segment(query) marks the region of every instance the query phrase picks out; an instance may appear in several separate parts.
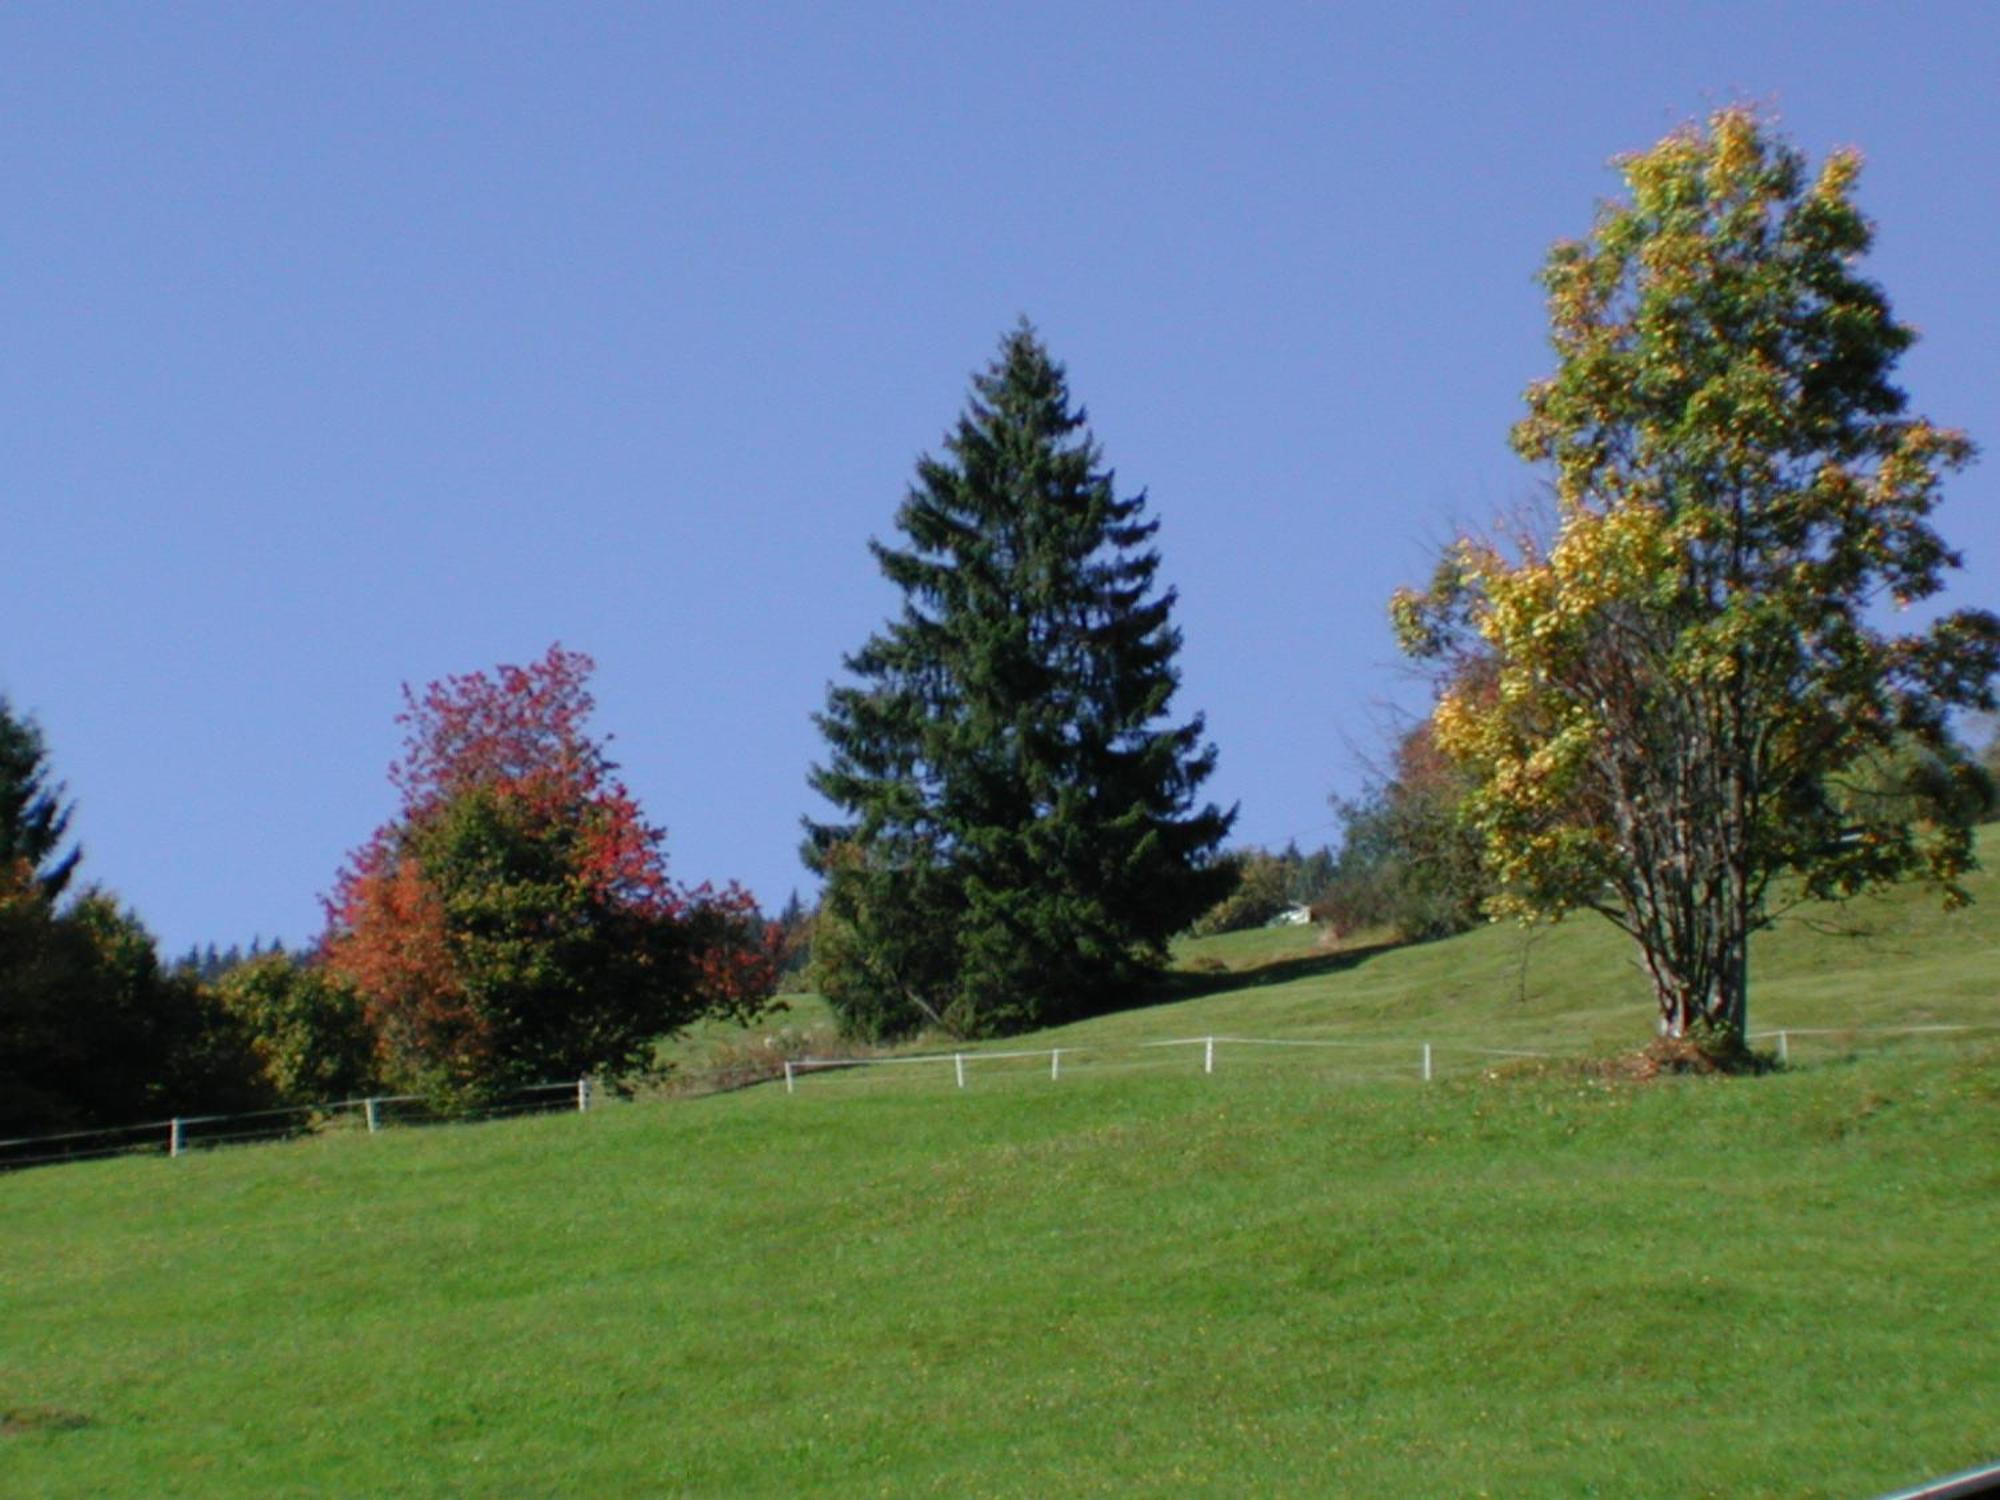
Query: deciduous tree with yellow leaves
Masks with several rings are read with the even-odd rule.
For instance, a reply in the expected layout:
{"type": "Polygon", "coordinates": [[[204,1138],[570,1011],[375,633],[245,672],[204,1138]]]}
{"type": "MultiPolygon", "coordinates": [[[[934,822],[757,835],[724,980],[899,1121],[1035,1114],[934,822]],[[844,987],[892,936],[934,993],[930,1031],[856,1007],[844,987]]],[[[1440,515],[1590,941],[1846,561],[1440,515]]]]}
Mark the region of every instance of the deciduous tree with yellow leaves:
{"type": "Polygon", "coordinates": [[[1529,387],[1512,443],[1525,460],[1552,468],[1558,516],[1546,544],[1458,541],[1427,591],[1402,590],[1391,607],[1406,650],[1439,661],[1486,654],[1498,673],[1490,693],[1443,692],[1433,718],[1439,745],[1475,774],[1466,814],[1482,833],[1501,911],[1544,916],[1595,908],[1634,938],[1657,998],[1661,1031],[1739,1049],[1747,1030],[1748,939],[1787,898],[1839,897],[1916,874],[1937,880],[1952,903],[1972,856],[1968,830],[1925,813],[1937,800],[1843,796],[1843,783],[1876,773],[1893,751],[1944,747],[1951,708],[1989,705],[2000,658],[2000,618],[1964,609],[1907,634],[1883,628],[1886,609],[1935,596],[1959,560],[1929,525],[1944,477],[1974,455],[1968,437],[1909,414],[1891,371],[1915,337],[1857,268],[1872,232],[1853,200],[1859,157],[1838,151],[1816,171],[1754,111],[1733,107],[1620,161],[1628,196],[1603,206],[1587,240],[1557,244],[1544,268],[1557,370],[1529,387]]]}

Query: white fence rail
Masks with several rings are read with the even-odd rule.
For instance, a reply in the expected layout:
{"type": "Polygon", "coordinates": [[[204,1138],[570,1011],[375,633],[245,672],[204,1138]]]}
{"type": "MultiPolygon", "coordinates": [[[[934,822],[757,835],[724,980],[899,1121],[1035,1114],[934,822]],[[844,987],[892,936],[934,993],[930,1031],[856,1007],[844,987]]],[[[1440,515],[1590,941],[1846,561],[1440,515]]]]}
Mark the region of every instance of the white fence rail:
{"type": "Polygon", "coordinates": [[[518,1087],[508,1091],[487,1106],[461,1115],[440,1116],[418,1095],[387,1095],[232,1114],[188,1115],[136,1124],[0,1140],[0,1170],[133,1154],[159,1154],[177,1158],[196,1150],[220,1145],[284,1139],[340,1122],[345,1117],[358,1120],[372,1134],[392,1123],[439,1123],[491,1119],[564,1110],[589,1111],[596,1097],[592,1079],[580,1079],[518,1087]]]}
{"type": "Polygon", "coordinates": [[[1425,1081],[1435,1078],[1437,1056],[1444,1051],[1481,1058],[1543,1058],[1557,1054],[1516,1049],[1445,1047],[1403,1039],[1365,1039],[1264,1038],[1217,1034],[1104,1046],[1072,1046],[1027,1050],[968,1050],[875,1057],[795,1058],[784,1063],[784,1082],[788,1093],[795,1093],[800,1079],[808,1073],[894,1066],[952,1065],[956,1087],[967,1087],[969,1065],[1047,1058],[1049,1080],[1061,1080],[1064,1059],[1109,1058],[1129,1053],[1172,1048],[1201,1048],[1201,1071],[1206,1074],[1216,1073],[1218,1054],[1223,1047],[1291,1049],[1346,1049],[1386,1055],[1385,1068],[1425,1081]]]}
{"type": "MultiPolygon", "coordinates": [[[[685,1084],[710,1079],[718,1091],[782,1080],[786,1094],[795,1094],[805,1076],[818,1072],[951,1067],[955,1088],[967,1089],[975,1071],[994,1073],[996,1065],[1047,1061],[1047,1079],[1059,1083],[1067,1074],[1113,1072],[1147,1064],[1148,1053],[1166,1060],[1171,1049],[1197,1049],[1202,1074],[1216,1074],[1226,1049],[1325,1050],[1369,1055],[1362,1065],[1341,1070],[1377,1079],[1433,1082],[1447,1062],[1485,1067],[1493,1059],[1545,1059],[1572,1054],[1515,1048],[1484,1048],[1406,1038],[1272,1038],[1213,1034],[1126,1043],[1004,1050],[973,1049],[871,1056],[799,1057],[767,1061],[762,1072],[738,1068],[676,1076],[685,1084]]],[[[448,1123],[561,1111],[590,1112],[597,1099],[596,1084],[588,1077],[515,1088],[487,1107],[467,1114],[437,1115],[419,1095],[385,1095],[237,1114],[180,1116],[140,1124],[0,1140],[0,1170],[129,1154],[181,1156],[198,1149],[234,1143],[278,1140],[348,1122],[372,1134],[394,1124],[448,1123]]],[[[2000,1030],[2000,1021],[1983,1024],[1932,1024],[1901,1027],[1785,1027],[1750,1033],[1750,1040],[1770,1043],[1781,1063],[1791,1061],[1795,1039],[1813,1046],[1828,1038],[1851,1043],[1865,1037],[1949,1035],[2000,1030]]]]}
{"type": "MultiPolygon", "coordinates": [[[[1217,1073],[1223,1049],[1331,1049],[1371,1055],[1364,1072],[1373,1077],[1401,1077],[1420,1082],[1433,1082],[1450,1064],[1487,1066],[1491,1060],[1559,1058],[1578,1054],[1518,1048],[1487,1048],[1406,1038],[1271,1038],[1215,1034],[1098,1046],[1075,1045],[1031,1050],[965,1050],[880,1056],[800,1057],[785,1061],[783,1076],[787,1093],[795,1093],[808,1073],[910,1067],[951,1068],[956,1088],[966,1088],[973,1070],[988,1071],[987,1064],[1046,1059],[1048,1080],[1058,1081],[1081,1063],[1108,1061],[1157,1049],[1198,1049],[1203,1074],[1217,1073]]],[[[1901,1027],[1793,1027],[1750,1033],[1750,1041],[1769,1043],[1782,1063],[1791,1060],[1794,1039],[1840,1038],[1850,1042],[1866,1037],[1962,1034],[2000,1029],[2000,1022],[1985,1024],[1942,1024],[1901,1027]]]]}

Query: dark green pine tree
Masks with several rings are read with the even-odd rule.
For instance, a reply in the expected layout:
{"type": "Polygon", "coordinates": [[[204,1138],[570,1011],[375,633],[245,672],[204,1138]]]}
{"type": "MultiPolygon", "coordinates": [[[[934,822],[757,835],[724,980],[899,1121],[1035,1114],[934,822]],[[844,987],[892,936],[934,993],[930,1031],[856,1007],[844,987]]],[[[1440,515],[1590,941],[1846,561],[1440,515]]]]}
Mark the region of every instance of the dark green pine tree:
{"type": "Polygon", "coordinates": [[[6,700],[0,697],[0,867],[24,860],[44,898],[54,903],[68,886],[81,854],[76,847],[59,853],[74,807],[63,803],[64,786],[49,782],[45,746],[34,720],[15,716],[6,700]]]}
{"type": "Polygon", "coordinates": [[[842,819],[808,824],[804,861],[826,881],[814,946],[815,979],[851,1032],[880,1037],[932,1026],[959,1035],[994,1034],[1058,1022],[1121,1004],[1163,962],[1167,940],[1228,891],[1235,872],[1215,856],[1236,815],[1195,801],[1216,760],[1201,718],[1169,722],[1180,636],[1170,622],[1175,592],[1154,590],[1158,559],[1143,494],[1120,500],[1080,407],[1072,410],[1064,372],[1025,323],[1005,339],[938,458],[925,457],[896,521],[908,547],[870,546],[885,575],[904,592],[902,615],[845,660],[855,682],[833,687],[818,723],[830,753],[809,779],[842,819]]]}

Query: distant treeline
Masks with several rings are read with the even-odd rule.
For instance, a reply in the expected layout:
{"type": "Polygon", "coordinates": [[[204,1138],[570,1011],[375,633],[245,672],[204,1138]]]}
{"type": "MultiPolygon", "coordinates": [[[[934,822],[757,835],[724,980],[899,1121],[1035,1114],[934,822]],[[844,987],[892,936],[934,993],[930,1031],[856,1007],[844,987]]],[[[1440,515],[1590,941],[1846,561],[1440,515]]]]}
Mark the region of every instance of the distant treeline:
{"type": "Polygon", "coordinates": [[[254,937],[247,948],[234,943],[220,950],[213,941],[203,945],[193,945],[170,965],[175,974],[188,976],[210,985],[238,967],[267,956],[285,956],[287,951],[282,939],[276,939],[267,947],[259,936],[254,937]]]}

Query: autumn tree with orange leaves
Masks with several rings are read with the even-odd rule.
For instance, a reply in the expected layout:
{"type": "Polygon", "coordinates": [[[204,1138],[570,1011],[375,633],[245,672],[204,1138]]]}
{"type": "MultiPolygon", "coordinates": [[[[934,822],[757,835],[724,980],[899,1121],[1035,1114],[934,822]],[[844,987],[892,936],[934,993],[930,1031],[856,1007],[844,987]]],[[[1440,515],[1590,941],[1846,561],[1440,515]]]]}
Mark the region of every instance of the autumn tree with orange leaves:
{"type": "Polygon", "coordinates": [[[444,1099],[475,1102],[509,1086],[587,1075],[626,1080],[648,1069],[655,1041],[706,1015],[752,1016],[767,1004],[775,986],[775,949],[751,897],[738,886],[682,888],[667,877],[663,831],[647,822],[599,740],[589,733],[591,658],[556,646],[535,663],[446,678],[417,695],[405,688],[405,754],[391,771],[403,811],[349,858],[327,903],[326,964],[361,991],[389,1081],[444,1099]]]}

